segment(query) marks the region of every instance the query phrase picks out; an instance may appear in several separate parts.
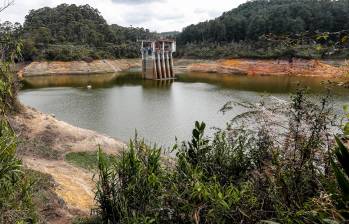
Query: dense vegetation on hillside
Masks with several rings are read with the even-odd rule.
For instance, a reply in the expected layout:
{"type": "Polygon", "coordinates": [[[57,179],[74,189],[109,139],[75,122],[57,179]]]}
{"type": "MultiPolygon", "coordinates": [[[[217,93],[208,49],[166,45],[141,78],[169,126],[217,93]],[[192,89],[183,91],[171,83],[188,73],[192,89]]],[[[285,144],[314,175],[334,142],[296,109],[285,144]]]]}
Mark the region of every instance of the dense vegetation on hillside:
{"type": "MultiPolygon", "coordinates": [[[[295,56],[308,57],[315,57],[324,56],[314,50],[314,46],[318,42],[315,36],[316,32],[337,32],[349,29],[349,0],[343,0],[253,0],[241,5],[237,8],[227,12],[216,19],[185,27],[178,38],[180,49],[179,55],[184,56],[211,57],[239,57],[243,56],[260,57],[277,57],[281,56],[289,51],[289,46],[285,46],[281,41],[277,42],[269,41],[265,38],[261,40],[261,36],[271,34],[279,36],[300,34],[307,32],[308,37],[313,33],[315,38],[305,39],[297,43],[297,46],[292,46],[295,50],[295,56]],[[201,52],[195,50],[196,48],[205,49],[201,52]]],[[[337,39],[342,36],[338,33],[337,39]]]]}
{"type": "Polygon", "coordinates": [[[301,33],[307,31],[313,32],[317,31],[324,32],[331,32],[345,30],[349,29],[349,0],[343,0],[334,1],[330,0],[254,0],[241,5],[237,8],[230,11],[226,12],[221,16],[216,19],[189,26],[184,29],[180,37],[181,42],[205,42],[203,41],[213,42],[251,40],[257,40],[261,35],[271,33],[280,35],[294,33],[301,33]]]}
{"type": "Polygon", "coordinates": [[[37,10],[33,10],[26,16],[23,28],[24,51],[23,54],[25,60],[39,60],[43,59],[52,60],[73,60],[82,59],[87,57],[96,58],[118,58],[137,57],[139,54],[139,44],[136,43],[137,39],[146,39],[156,35],[148,30],[141,28],[127,28],[116,25],[108,25],[104,19],[97,10],[87,5],[80,6],[63,4],[53,8],[46,7],[37,10]]]}
{"type": "Polygon", "coordinates": [[[253,0],[241,5],[237,8],[227,12],[216,19],[185,27],[183,32],[166,32],[158,34],[142,28],[124,27],[114,24],[109,26],[98,11],[86,4],[82,6],[63,4],[53,8],[45,7],[37,10],[33,10],[27,15],[23,26],[18,24],[14,25],[7,23],[2,24],[0,28],[5,29],[10,26],[21,32],[23,41],[23,56],[25,60],[68,60],[110,58],[132,58],[139,57],[139,46],[136,39],[148,39],[156,36],[177,37],[178,43],[178,51],[177,56],[184,57],[211,58],[244,57],[262,58],[299,57],[307,58],[332,57],[348,57],[348,39],[342,39],[349,34],[349,0],[295,0],[253,0]],[[347,43],[339,50],[334,48],[335,43],[343,40],[347,43]],[[331,35],[319,39],[319,35],[330,31],[331,35]]]}

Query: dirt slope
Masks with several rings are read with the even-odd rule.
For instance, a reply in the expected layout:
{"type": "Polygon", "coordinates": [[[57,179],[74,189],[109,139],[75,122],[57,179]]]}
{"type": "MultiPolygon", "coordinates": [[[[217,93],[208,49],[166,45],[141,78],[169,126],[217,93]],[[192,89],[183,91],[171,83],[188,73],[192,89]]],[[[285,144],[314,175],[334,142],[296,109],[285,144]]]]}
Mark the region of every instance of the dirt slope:
{"type": "Polygon", "coordinates": [[[67,62],[59,61],[44,61],[32,62],[25,66],[20,68],[18,74],[20,77],[31,76],[54,75],[59,75],[66,74],[64,75],[85,74],[99,74],[114,73],[126,70],[132,67],[140,67],[140,59],[128,59],[110,60],[104,59],[106,60],[95,60],[91,62],[79,61],[71,61],[67,62]]]}
{"type": "Polygon", "coordinates": [[[238,59],[230,59],[228,60],[219,60],[214,62],[206,63],[194,63],[188,66],[188,71],[199,72],[220,73],[227,74],[250,75],[271,75],[286,76],[290,75],[295,76],[313,76],[332,77],[336,77],[345,75],[349,73],[349,65],[334,66],[323,61],[315,60],[306,60],[296,59],[291,63],[285,60],[260,60],[238,59]]]}
{"type": "MultiPolygon", "coordinates": [[[[10,117],[12,127],[14,128],[16,132],[23,140],[27,140],[33,142],[37,140],[38,144],[44,143],[47,148],[49,148],[59,154],[59,159],[62,159],[62,155],[68,152],[89,151],[96,151],[99,145],[104,151],[111,153],[115,153],[124,147],[124,143],[123,143],[105,135],[100,134],[94,131],[89,130],[76,127],[65,122],[58,120],[50,115],[45,114],[36,110],[36,109],[28,107],[23,107],[22,112],[10,117]]],[[[41,155],[37,155],[37,157],[45,157],[41,155]]]]}
{"type": "Polygon", "coordinates": [[[94,195],[93,190],[94,184],[92,180],[92,174],[86,170],[75,167],[61,160],[54,161],[50,160],[34,158],[30,157],[23,157],[22,159],[26,167],[30,169],[44,173],[50,174],[58,184],[55,191],[66,203],[70,208],[77,208],[87,214],[91,211],[89,210],[94,207],[94,195]]]}
{"type": "Polygon", "coordinates": [[[116,140],[105,135],[99,134],[93,131],[75,127],[67,123],[58,120],[51,116],[40,112],[32,108],[27,107],[23,107],[20,113],[10,116],[9,119],[12,127],[18,136],[20,142],[17,152],[23,163],[27,168],[47,174],[51,175],[56,184],[54,191],[64,202],[64,205],[58,206],[54,215],[47,217],[49,223],[70,223],[75,216],[88,215],[95,204],[93,191],[94,185],[92,178],[93,174],[90,171],[75,167],[64,161],[64,155],[69,152],[90,151],[96,151],[100,145],[106,153],[115,154],[119,152],[125,147],[124,143],[116,140]]]}

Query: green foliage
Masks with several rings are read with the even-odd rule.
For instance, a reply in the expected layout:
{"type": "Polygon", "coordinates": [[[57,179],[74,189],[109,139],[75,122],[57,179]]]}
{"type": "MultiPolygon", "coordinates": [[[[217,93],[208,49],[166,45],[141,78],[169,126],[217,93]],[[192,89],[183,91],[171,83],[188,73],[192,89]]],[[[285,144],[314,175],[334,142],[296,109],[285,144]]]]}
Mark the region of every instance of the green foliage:
{"type": "MultiPolygon", "coordinates": [[[[98,165],[97,154],[97,152],[71,152],[65,155],[65,160],[70,163],[76,166],[81,167],[85,169],[92,170],[96,170],[98,165]]],[[[110,160],[114,157],[108,156],[107,155],[105,159],[110,160]]]]}
{"type": "Polygon", "coordinates": [[[339,186],[342,191],[343,196],[343,200],[348,201],[349,201],[349,153],[348,149],[338,137],[336,137],[336,140],[337,146],[334,152],[335,155],[338,161],[342,168],[342,169],[338,167],[336,163],[332,160],[331,161],[332,166],[334,170],[337,180],[339,186]]]}
{"type": "Polygon", "coordinates": [[[254,0],[249,1],[230,11],[224,13],[218,18],[185,27],[182,32],[177,36],[179,56],[210,58],[242,57],[257,58],[299,57],[304,58],[335,57],[340,57],[345,58],[347,54],[348,43],[349,15],[349,0],[332,1],[324,0],[305,0],[301,1],[285,0],[254,0]]]}
{"type": "Polygon", "coordinates": [[[148,216],[161,211],[162,206],[162,197],[164,189],[162,185],[163,181],[163,176],[164,170],[160,163],[160,159],[161,149],[152,149],[142,141],[136,138],[130,142],[128,150],[124,152],[116,158],[114,162],[109,161],[106,156],[100,149],[98,152],[98,177],[96,199],[100,206],[101,213],[104,224],[109,222],[114,223],[153,223],[157,218],[156,216],[149,218],[148,216]]]}
{"type": "Polygon", "coordinates": [[[122,154],[107,162],[105,153],[98,151],[98,176],[96,197],[99,207],[99,213],[104,223],[256,223],[269,219],[265,223],[338,223],[344,220],[333,201],[337,193],[327,149],[331,147],[327,137],[330,124],[332,120],[328,97],[322,99],[320,104],[315,104],[307,98],[304,91],[298,91],[291,99],[291,103],[278,105],[273,102],[270,106],[264,102],[255,105],[239,104],[248,106],[249,111],[236,117],[226,129],[218,130],[211,139],[205,137],[205,124],[196,121],[191,140],[174,146],[175,158],[161,159],[161,149],[147,145],[136,137],[122,154]],[[274,121],[275,117],[286,122],[282,125],[274,121]],[[273,132],[275,127],[284,127],[284,131],[273,132]],[[254,124],[249,129],[248,120],[254,124]]]}
{"type": "Polygon", "coordinates": [[[6,112],[15,110],[17,105],[16,98],[18,90],[18,83],[14,74],[13,67],[14,69],[13,62],[14,62],[20,59],[21,53],[21,49],[22,45],[18,31],[19,24],[13,25],[7,22],[8,23],[0,24],[0,112],[2,115],[6,112]]]}
{"type": "Polygon", "coordinates": [[[32,190],[33,180],[23,173],[21,162],[16,157],[16,139],[12,131],[6,122],[3,120],[1,121],[0,138],[0,209],[0,223],[35,223],[37,220],[37,216],[35,208],[32,202],[32,190]]]}
{"type": "MultiPolygon", "coordinates": [[[[305,44],[296,44],[292,46],[287,46],[282,42],[272,42],[268,40],[249,41],[243,41],[227,43],[217,43],[203,42],[195,43],[179,44],[176,55],[177,57],[192,58],[212,59],[221,58],[252,58],[261,59],[284,58],[295,57],[307,59],[312,58],[321,58],[322,56],[321,51],[318,51],[314,46],[305,44]]],[[[325,46],[322,51],[328,52],[330,50],[325,46]]],[[[342,55],[337,57],[343,57],[342,55]]]]}
{"type": "Polygon", "coordinates": [[[128,28],[115,25],[108,25],[97,9],[92,8],[88,5],[77,6],[75,5],[61,4],[54,8],[47,7],[36,10],[31,10],[26,17],[23,27],[23,35],[24,43],[23,56],[25,60],[61,60],[65,61],[72,60],[83,60],[87,58],[97,59],[106,58],[129,58],[138,57],[139,53],[139,44],[136,39],[146,39],[156,36],[147,29],[132,27],[128,28]]]}
{"type": "Polygon", "coordinates": [[[301,33],[306,31],[313,32],[317,31],[324,32],[331,32],[345,30],[349,29],[349,24],[347,18],[349,18],[349,0],[332,1],[322,0],[317,1],[309,0],[296,1],[290,0],[254,0],[243,4],[233,10],[223,13],[223,15],[215,19],[186,27],[180,35],[179,39],[182,43],[191,42],[200,42],[204,41],[211,42],[226,42],[248,40],[256,40],[262,35],[270,33],[280,35],[293,33],[294,34],[301,33]]]}
{"type": "Polygon", "coordinates": [[[108,25],[99,12],[88,5],[79,6],[75,5],[61,4],[54,8],[47,7],[36,10],[31,10],[27,16],[22,28],[18,23],[15,32],[21,34],[23,41],[23,56],[25,60],[85,60],[109,58],[134,58],[139,57],[139,44],[136,39],[151,39],[159,36],[177,38],[178,44],[178,52],[176,56],[194,58],[233,58],[238,57],[261,58],[278,58],[282,57],[319,58],[323,57],[344,58],[348,57],[348,31],[349,5],[348,0],[332,1],[323,0],[319,1],[307,0],[303,1],[281,0],[254,0],[241,5],[237,8],[227,12],[216,19],[185,27],[182,33],[174,32],[168,32],[159,34],[151,32],[147,29],[130,27],[124,27],[114,24],[108,25]]]}
{"type": "Polygon", "coordinates": [[[330,161],[339,187],[341,191],[341,195],[338,195],[337,203],[340,210],[340,215],[348,219],[349,215],[348,211],[349,205],[349,150],[347,145],[343,141],[348,141],[348,132],[347,128],[349,123],[348,108],[347,106],[344,106],[345,117],[344,118],[344,124],[342,127],[344,136],[341,139],[337,136],[335,136],[336,143],[337,145],[334,150],[333,155],[330,154],[330,161]]]}
{"type": "Polygon", "coordinates": [[[65,155],[65,160],[70,163],[77,166],[90,170],[98,168],[97,167],[97,161],[96,152],[72,152],[65,155]]]}
{"type": "Polygon", "coordinates": [[[75,224],[101,224],[103,223],[100,217],[92,216],[90,217],[85,217],[81,218],[81,217],[75,219],[72,223],[75,224]]]}
{"type": "Polygon", "coordinates": [[[20,58],[21,46],[20,35],[18,31],[18,24],[13,25],[9,23],[0,24],[0,223],[35,223],[38,221],[35,207],[32,202],[32,191],[33,179],[25,174],[22,168],[21,161],[17,159],[16,155],[17,141],[14,133],[7,120],[7,114],[16,108],[18,85],[14,75],[13,69],[14,62],[20,58]]]}
{"type": "Polygon", "coordinates": [[[343,108],[345,115],[343,119],[344,119],[344,123],[343,121],[344,124],[342,126],[343,132],[345,136],[349,136],[349,105],[344,105],[343,108]]]}

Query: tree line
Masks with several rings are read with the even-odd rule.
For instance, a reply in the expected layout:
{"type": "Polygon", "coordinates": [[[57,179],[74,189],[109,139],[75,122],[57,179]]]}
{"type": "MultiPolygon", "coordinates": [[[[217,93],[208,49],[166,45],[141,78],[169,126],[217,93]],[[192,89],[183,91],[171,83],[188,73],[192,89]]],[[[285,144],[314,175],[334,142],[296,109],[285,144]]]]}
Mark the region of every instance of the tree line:
{"type": "Polygon", "coordinates": [[[156,34],[151,32],[147,29],[130,27],[124,27],[116,25],[108,25],[98,10],[88,5],[79,6],[75,5],[61,4],[54,8],[45,7],[37,10],[31,10],[25,19],[22,29],[24,50],[23,48],[23,56],[25,60],[75,60],[87,58],[97,59],[102,58],[132,58],[139,56],[139,45],[136,43],[137,39],[145,39],[154,37],[156,34]]]}
{"type": "Polygon", "coordinates": [[[349,0],[339,0],[335,1],[331,0],[253,0],[241,5],[233,10],[226,12],[221,16],[216,19],[185,27],[179,39],[182,43],[191,42],[202,42],[206,41],[211,42],[225,42],[248,40],[257,40],[261,35],[271,33],[280,35],[287,34],[301,33],[307,31],[313,32],[317,31],[322,32],[334,32],[349,29],[349,0]]]}
{"type": "Polygon", "coordinates": [[[206,58],[235,58],[239,57],[264,58],[297,57],[306,58],[335,57],[346,58],[349,54],[347,50],[348,44],[341,44],[346,47],[340,51],[333,51],[333,44],[343,39],[343,35],[327,35],[327,39],[320,36],[326,32],[333,33],[349,30],[349,0],[252,0],[236,8],[224,13],[218,18],[185,27],[182,32],[155,33],[143,28],[129,27],[124,27],[114,24],[109,26],[98,10],[88,5],[79,6],[75,5],[61,4],[54,8],[45,7],[37,10],[31,10],[25,18],[24,25],[7,23],[0,24],[0,32],[11,30],[20,34],[23,41],[23,58],[28,61],[35,60],[71,60],[111,58],[134,58],[139,57],[139,46],[136,39],[148,39],[162,36],[176,38],[178,51],[176,56],[181,57],[206,58]],[[304,34],[313,38],[299,38],[304,34]]]}
{"type": "MultiPolygon", "coordinates": [[[[294,36],[295,34],[310,33],[314,34],[328,32],[332,33],[349,29],[349,0],[253,0],[241,5],[236,8],[224,13],[218,18],[185,27],[182,33],[177,37],[181,56],[218,57],[279,57],[285,54],[289,53],[290,49],[281,42],[269,41],[262,37],[266,35],[283,36],[294,36]],[[206,52],[193,52],[197,46],[202,47],[201,45],[207,46],[206,52]],[[227,52],[221,52],[222,47],[227,52]]],[[[315,51],[316,45],[319,44],[316,38],[297,43],[297,46],[292,46],[295,50],[295,56],[304,57],[320,57],[324,55],[315,51]]],[[[346,57],[348,53],[343,51],[338,57],[346,57]]]]}

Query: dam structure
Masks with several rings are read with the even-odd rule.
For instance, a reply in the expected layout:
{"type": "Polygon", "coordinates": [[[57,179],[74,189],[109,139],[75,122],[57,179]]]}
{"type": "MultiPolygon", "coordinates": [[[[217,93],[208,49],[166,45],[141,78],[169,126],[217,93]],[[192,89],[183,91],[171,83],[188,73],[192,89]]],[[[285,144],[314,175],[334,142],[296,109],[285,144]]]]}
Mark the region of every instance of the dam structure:
{"type": "Polygon", "coordinates": [[[176,43],[174,40],[164,39],[160,39],[158,40],[142,40],[141,43],[142,65],[142,75],[144,79],[161,80],[172,80],[176,78],[173,67],[173,53],[176,52],[176,43]]]}

